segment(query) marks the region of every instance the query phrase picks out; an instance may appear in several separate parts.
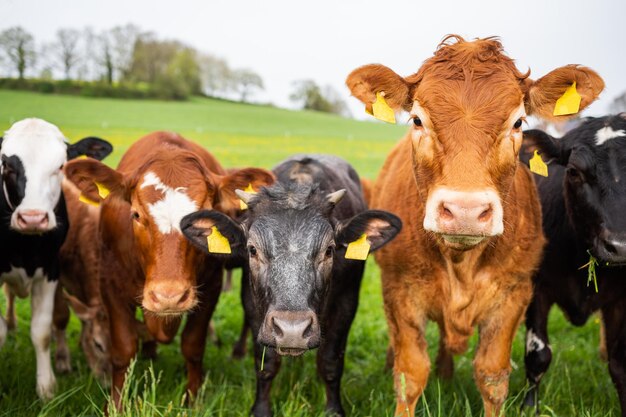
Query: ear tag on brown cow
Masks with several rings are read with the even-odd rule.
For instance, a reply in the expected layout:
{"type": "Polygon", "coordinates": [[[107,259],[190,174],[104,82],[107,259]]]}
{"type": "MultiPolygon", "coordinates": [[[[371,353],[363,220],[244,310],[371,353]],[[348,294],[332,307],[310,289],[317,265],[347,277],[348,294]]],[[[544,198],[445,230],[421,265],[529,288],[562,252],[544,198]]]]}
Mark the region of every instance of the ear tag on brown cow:
{"type": "Polygon", "coordinates": [[[534,150],[534,156],[529,160],[530,171],[539,175],[546,177],[548,177],[548,168],[542,159],[537,150],[534,150]]]}
{"type": "Polygon", "coordinates": [[[367,234],[362,234],[358,239],[348,244],[345,256],[346,259],[362,260],[366,260],[370,249],[370,245],[367,240],[367,234]]]}
{"type": "Polygon", "coordinates": [[[227,254],[231,254],[231,248],[228,239],[220,233],[216,226],[211,227],[211,234],[207,238],[208,246],[208,250],[210,253],[227,254]]]}
{"type": "MultiPolygon", "coordinates": [[[[247,188],[242,191],[246,191],[244,192],[251,194],[255,194],[257,193],[252,186],[252,184],[250,183],[247,188]]],[[[246,210],[248,207],[246,203],[240,200],[240,210],[246,210]]]]}
{"type": "Polygon", "coordinates": [[[99,206],[99,202],[94,201],[88,198],[82,194],[80,194],[79,199],[79,201],[85,203],[85,204],[89,204],[97,207],[99,206]]]}
{"type": "Polygon", "coordinates": [[[97,182],[94,182],[98,190],[98,193],[101,198],[104,199],[110,194],[110,192],[108,188],[102,184],[97,182]]]}
{"type": "MultiPolygon", "coordinates": [[[[372,105],[372,110],[371,114],[376,118],[385,122],[394,124],[396,123],[395,114],[393,110],[387,103],[384,98],[385,92],[377,92],[376,95],[376,101],[372,105]]],[[[369,113],[369,112],[367,106],[365,111],[369,113]]]]}
{"type": "Polygon", "coordinates": [[[571,86],[567,88],[563,95],[556,101],[555,107],[553,113],[554,116],[569,115],[578,113],[580,106],[581,101],[581,97],[576,88],[576,81],[571,86]]]}

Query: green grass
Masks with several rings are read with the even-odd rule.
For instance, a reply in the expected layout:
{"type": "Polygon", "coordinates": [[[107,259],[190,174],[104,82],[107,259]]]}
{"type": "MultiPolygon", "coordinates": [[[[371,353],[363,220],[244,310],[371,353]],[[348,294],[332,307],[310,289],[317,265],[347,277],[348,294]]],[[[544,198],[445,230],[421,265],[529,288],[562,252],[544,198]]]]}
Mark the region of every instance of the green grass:
{"type": "MultiPolygon", "coordinates": [[[[255,166],[270,168],[286,156],[298,152],[325,152],[343,156],[364,176],[374,179],[388,151],[404,132],[405,127],[353,121],[311,112],[296,112],[203,99],[182,103],[93,99],[0,91],[0,129],[5,130],[15,121],[25,117],[38,116],[57,124],[72,142],[89,134],[108,138],[115,146],[115,153],[106,161],[114,166],[132,141],[151,131],[160,129],[173,130],[206,146],[226,167],[255,166]]],[[[255,383],[252,357],[237,362],[230,359],[230,351],[241,327],[242,313],[237,286],[233,291],[222,294],[214,319],[223,346],[208,344],[205,356],[206,381],[199,398],[191,408],[181,406],[186,378],[178,337],[172,345],[159,347],[159,358],[153,363],[143,360],[137,362],[127,388],[129,399],[128,414],[138,416],[246,416],[254,398],[255,383]]],[[[78,346],[79,321],[73,317],[68,330],[72,350],[74,373],[58,376],[58,396],[49,404],[41,404],[35,393],[35,360],[29,333],[30,308],[27,299],[18,303],[19,329],[9,336],[0,354],[0,416],[100,416],[108,394],[91,376],[78,346]]],[[[598,357],[599,322],[592,319],[585,328],[573,328],[559,311],[553,311],[550,318],[551,343],[554,351],[553,363],[542,384],[542,415],[563,417],[570,416],[600,417],[620,415],[617,398],[605,364],[598,357]]],[[[388,340],[377,267],[370,259],[363,283],[358,313],[351,330],[342,389],[344,406],[350,416],[392,417],[394,406],[391,374],[383,368],[388,340]]],[[[275,416],[323,416],[324,387],[316,375],[313,352],[308,352],[302,358],[286,359],[272,389],[275,416]]],[[[417,415],[425,417],[477,416],[483,411],[480,396],[473,384],[471,363],[476,341],[474,336],[469,353],[456,358],[456,375],[451,382],[440,381],[433,375],[418,407],[417,415]]],[[[525,388],[523,365],[523,327],[515,339],[512,360],[514,368],[511,378],[507,415],[516,417],[525,388]]],[[[433,363],[438,338],[436,326],[429,325],[427,334],[433,363]]]]}

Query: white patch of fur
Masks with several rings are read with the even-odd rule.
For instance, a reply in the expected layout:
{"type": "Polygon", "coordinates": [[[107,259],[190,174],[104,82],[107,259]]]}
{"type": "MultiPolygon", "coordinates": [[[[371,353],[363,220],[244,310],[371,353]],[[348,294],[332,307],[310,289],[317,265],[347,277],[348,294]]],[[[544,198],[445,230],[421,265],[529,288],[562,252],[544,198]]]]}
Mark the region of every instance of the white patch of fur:
{"type": "Polygon", "coordinates": [[[607,141],[611,139],[626,136],[626,132],[623,130],[614,131],[609,125],[605,127],[600,129],[596,133],[596,145],[603,145],[607,141]]]}
{"type": "Polygon", "coordinates": [[[13,156],[18,156],[23,164],[26,177],[25,195],[22,201],[15,209],[11,218],[11,228],[17,228],[17,215],[20,211],[29,210],[43,211],[48,213],[49,229],[56,227],[56,220],[54,209],[59,200],[61,193],[61,184],[63,177],[61,167],[67,160],[67,141],[57,126],[37,118],[28,118],[15,123],[5,132],[0,155],[13,156]]]}
{"type": "Polygon", "coordinates": [[[426,205],[425,215],[423,223],[424,229],[430,231],[437,233],[443,232],[439,229],[438,218],[438,210],[443,201],[462,201],[466,199],[476,200],[480,200],[487,204],[491,204],[493,212],[492,217],[492,225],[491,230],[486,232],[490,236],[499,235],[503,233],[503,208],[499,197],[495,191],[491,190],[485,190],[470,192],[457,191],[445,188],[436,188],[430,195],[427,200],[426,205]]]}
{"type": "Polygon", "coordinates": [[[164,234],[170,233],[174,230],[180,232],[180,222],[184,216],[198,210],[198,206],[185,192],[185,187],[179,187],[174,189],[164,184],[158,176],[152,172],[148,172],[144,177],[141,188],[152,186],[163,193],[163,198],[155,203],[148,205],[148,209],[160,232],[164,234]]]}
{"type": "Polygon", "coordinates": [[[546,345],[543,340],[542,340],[530,329],[528,329],[526,337],[526,352],[540,351],[544,349],[546,345]]]}

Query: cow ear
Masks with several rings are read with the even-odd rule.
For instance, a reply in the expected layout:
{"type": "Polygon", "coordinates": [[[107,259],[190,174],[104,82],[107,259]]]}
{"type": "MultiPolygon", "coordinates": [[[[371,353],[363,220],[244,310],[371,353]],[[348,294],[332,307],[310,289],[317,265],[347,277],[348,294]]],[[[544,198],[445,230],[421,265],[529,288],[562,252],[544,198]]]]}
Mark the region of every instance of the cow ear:
{"type": "Polygon", "coordinates": [[[258,168],[246,168],[230,172],[228,175],[219,178],[218,183],[218,202],[214,207],[223,212],[231,213],[240,209],[240,199],[235,192],[238,189],[246,191],[250,191],[250,186],[255,193],[262,187],[271,185],[275,180],[274,175],[269,171],[258,168]]]}
{"type": "Polygon", "coordinates": [[[579,112],[596,100],[604,88],[604,81],[595,71],[589,68],[577,65],[568,65],[556,69],[536,81],[531,82],[525,101],[527,114],[536,116],[546,120],[565,120],[575,116],[579,113],[555,116],[554,111],[557,102],[572,85],[576,82],[576,91],[580,96],[580,101],[579,112]]]}
{"type": "Polygon", "coordinates": [[[73,144],[69,144],[67,147],[67,159],[70,160],[83,155],[99,160],[102,160],[112,152],[113,146],[108,141],[95,137],[86,137],[73,144]]]}
{"type": "Polygon", "coordinates": [[[373,210],[367,210],[357,215],[340,226],[335,239],[337,244],[343,246],[356,241],[365,234],[367,242],[370,246],[369,251],[375,251],[393,239],[402,230],[402,221],[395,215],[385,211],[373,210]]]}
{"type": "Polygon", "coordinates": [[[524,162],[528,164],[529,160],[533,157],[536,150],[545,163],[555,162],[561,165],[566,165],[569,158],[570,149],[565,144],[567,143],[562,139],[557,139],[542,130],[534,129],[523,132],[523,138],[522,149],[520,153],[520,159],[524,162]]]}
{"type": "Polygon", "coordinates": [[[128,187],[124,175],[113,169],[94,159],[77,159],[67,163],[64,168],[66,178],[79,188],[83,196],[92,202],[99,203],[106,198],[110,194],[116,195],[129,202],[128,187]]]}
{"type": "Polygon", "coordinates": [[[369,64],[356,69],[349,74],[346,80],[346,85],[350,90],[352,95],[364,103],[368,112],[372,114],[372,106],[376,100],[376,93],[384,93],[384,98],[388,105],[395,111],[406,110],[410,110],[411,102],[409,83],[402,77],[389,68],[379,64],[369,64]]]}
{"type": "Polygon", "coordinates": [[[201,210],[187,215],[181,219],[180,227],[183,234],[192,244],[206,253],[218,253],[228,254],[228,252],[223,250],[217,251],[210,251],[209,244],[209,240],[215,232],[219,233],[221,240],[220,244],[222,248],[230,248],[230,255],[241,255],[245,249],[246,241],[245,233],[239,224],[223,213],[215,210],[201,210]],[[227,244],[222,240],[227,238],[227,244]]]}
{"type": "Polygon", "coordinates": [[[63,291],[63,296],[67,301],[78,318],[82,321],[87,321],[95,319],[95,314],[93,310],[82,302],[77,298],[71,295],[64,290],[63,291]]]}

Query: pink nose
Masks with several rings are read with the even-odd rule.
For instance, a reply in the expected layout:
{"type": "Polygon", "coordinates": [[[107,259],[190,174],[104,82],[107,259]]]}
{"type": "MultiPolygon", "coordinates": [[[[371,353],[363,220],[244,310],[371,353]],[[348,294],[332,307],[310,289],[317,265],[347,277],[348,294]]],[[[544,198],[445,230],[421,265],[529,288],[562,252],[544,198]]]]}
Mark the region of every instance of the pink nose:
{"type": "Polygon", "coordinates": [[[43,231],[47,229],[49,222],[48,216],[47,212],[38,210],[23,210],[17,213],[17,224],[20,229],[27,231],[43,231]]]}
{"type": "Polygon", "coordinates": [[[459,200],[455,201],[443,201],[439,208],[439,225],[442,233],[453,235],[463,235],[482,236],[491,234],[493,218],[493,208],[491,204],[479,201],[465,200],[459,200]]]}
{"type": "Polygon", "coordinates": [[[161,285],[155,286],[151,289],[146,289],[143,304],[146,309],[158,313],[183,313],[192,308],[195,304],[195,297],[192,289],[188,286],[161,285]]]}

